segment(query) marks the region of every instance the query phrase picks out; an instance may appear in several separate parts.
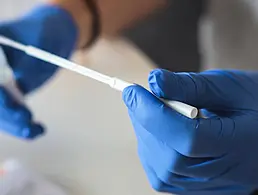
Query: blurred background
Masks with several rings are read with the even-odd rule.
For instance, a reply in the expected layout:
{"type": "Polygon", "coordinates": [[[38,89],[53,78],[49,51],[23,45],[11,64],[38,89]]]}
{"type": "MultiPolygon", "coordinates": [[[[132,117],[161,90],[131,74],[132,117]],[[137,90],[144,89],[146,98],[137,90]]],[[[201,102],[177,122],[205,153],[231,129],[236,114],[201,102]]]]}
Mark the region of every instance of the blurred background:
{"type": "MultiPolygon", "coordinates": [[[[137,156],[137,145],[131,125],[121,98],[121,94],[100,83],[64,70],[61,70],[58,75],[38,91],[27,98],[27,103],[33,110],[37,118],[46,125],[48,133],[44,138],[32,143],[23,142],[1,134],[0,161],[9,158],[16,158],[28,164],[36,170],[70,189],[72,195],[98,195],[103,194],[122,195],[152,195],[156,194],[149,185],[137,156]]],[[[258,46],[258,11],[258,0],[226,0],[222,1],[214,0],[207,1],[203,0],[175,0],[163,13],[158,13],[123,33],[123,38],[110,42],[102,39],[91,51],[81,51],[75,54],[72,60],[99,71],[147,86],[147,79],[149,71],[156,67],[166,68],[172,71],[198,71],[206,69],[221,68],[256,69],[258,60],[257,50],[258,46]]],[[[11,19],[27,11],[42,1],[30,0],[1,0],[0,20],[11,19]]]]}

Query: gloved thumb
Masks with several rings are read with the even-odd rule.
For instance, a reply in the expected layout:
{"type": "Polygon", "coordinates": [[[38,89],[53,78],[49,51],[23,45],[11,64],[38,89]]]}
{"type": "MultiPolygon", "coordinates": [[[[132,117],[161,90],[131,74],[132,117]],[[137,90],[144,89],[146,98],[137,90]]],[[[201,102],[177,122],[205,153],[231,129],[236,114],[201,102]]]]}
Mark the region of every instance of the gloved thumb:
{"type": "MultiPolygon", "coordinates": [[[[123,91],[123,99],[129,111],[131,119],[133,123],[138,123],[147,131],[161,141],[168,144],[170,147],[175,149],[181,153],[186,155],[191,144],[192,134],[196,131],[192,130],[196,127],[196,121],[180,115],[175,111],[164,105],[164,103],[157,98],[147,90],[140,86],[135,85],[127,88],[123,91]],[[177,130],[180,129],[180,131],[177,130]]],[[[141,129],[135,129],[136,136],[141,136],[141,129]]],[[[142,139],[146,139],[143,136],[142,139]]]]}
{"type": "Polygon", "coordinates": [[[169,107],[168,107],[160,100],[141,86],[134,85],[126,88],[123,92],[123,99],[129,111],[132,123],[142,127],[143,128],[135,128],[136,135],[144,141],[148,141],[148,134],[153,135],[158,140],[168,145],[169,147],[174,149],[185,156],[192,157],[220,156],[225,153],[226,147],[231,145],[230,141],[233,134],[231,129],[234,129],[234,121],[228,118],[220,118],[198,119],[190,119],[178,113],[169,107]],[[143,129],[149,133],[142,133],[143,129]],[[217,149],[213,149],[215,145],[217,149]]]}
{"type": "Polygon", "coordinates": [[[239,85],[235,82],[231,78],[226,71],[208,71],[200,73],[176,73],[158,69],[151,72],[149,76],[149,82],[150,88],[153,93],[159,97],[164,98],[170,100],[180,101],[191,105],[200,108],[214,108],[218,109],[221,108],[225,109],[225,107],[232,106],[235,102],[236,97],[232,93],[239,85]]]}

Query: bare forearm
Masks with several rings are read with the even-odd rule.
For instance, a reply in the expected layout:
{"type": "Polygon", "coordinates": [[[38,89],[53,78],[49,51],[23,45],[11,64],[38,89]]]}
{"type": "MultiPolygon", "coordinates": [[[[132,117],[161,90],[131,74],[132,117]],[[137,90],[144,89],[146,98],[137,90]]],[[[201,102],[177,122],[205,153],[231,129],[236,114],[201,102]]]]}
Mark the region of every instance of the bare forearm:
{"type": "MultiPolygon", "coordinates": [[[[95,0],[95,2],[99,11],[101,24],[101,35],[109,36],[113,36],[118,34],[122,30],[128,27],[134,23],[142,19],[156,9],[166,4],[167,0],[105,0],[95,0]]],[[[49,3],[57,5],[65,9],[71,14],[75,21],[78,27],[79,31],[78,43],[78,47],[85,45],[91,36],[92,21],[91,14],[89,9],[86,5],[85,0],[49,0],[49,3]]]]}

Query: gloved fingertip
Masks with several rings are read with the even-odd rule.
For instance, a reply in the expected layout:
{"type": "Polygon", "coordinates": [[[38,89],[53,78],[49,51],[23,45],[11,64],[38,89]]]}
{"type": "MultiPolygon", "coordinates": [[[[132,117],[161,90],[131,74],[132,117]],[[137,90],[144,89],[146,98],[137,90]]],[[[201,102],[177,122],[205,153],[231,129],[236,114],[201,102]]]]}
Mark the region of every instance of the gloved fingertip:
{"type": "Polygon", "coordinates": [[[160,69],[156,69],[152,71],[151,71],[149,75],[148,82],[149,82],[149,86],[152,92],[157,96],[162,98],[163,97],[164,97],[163,85],[164,81],[163,83],[165,72],[165,70],[160,69]]]}
{"type": "Polygon", "coordinates": [[[126,88],[123,91],[123,95],[122,93],[123,100],[128,109],[130,109],[130,110],[134,107],[135,91],[135,85],[131,85],[133,86],[130,86],[126,88]]]}
{"type": "Polygon", "coordinates": [[[143,90],[145,90],[144,88],[138,85],[134,85],[130,86],[124,89],[123,94],[123,100],[127,107],[132,111],[134,111],[137,106],[137,94],[143,90]]]}
{"type": "Polygon", "coordinates": [[[32,119],[32,114],[24,105],[20,105],[16,107],[15,111],[16,111],[13,116],[13,118],[17,121],[31,121],[32,119]]]}
{"type": "Polygon", "coordinates": [[[22,138],[29,140],[33,140],[44,135],[45,131],[43,126],[39,124],[33,124],[29,127],[27,127],[22,130],[21,134],[22,138]]]}

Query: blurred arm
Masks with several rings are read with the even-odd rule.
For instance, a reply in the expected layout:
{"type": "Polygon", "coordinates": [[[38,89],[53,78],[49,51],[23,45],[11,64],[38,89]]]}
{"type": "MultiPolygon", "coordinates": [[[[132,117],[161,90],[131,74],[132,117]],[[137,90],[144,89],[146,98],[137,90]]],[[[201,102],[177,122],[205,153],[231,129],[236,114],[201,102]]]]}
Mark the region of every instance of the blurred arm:
{"type": "MultiPolygon", "coordinates": [[[[144,18],[152,12],[161,7],[165,5],[167,0],[106,0],[95,0],[97,6],[99,10],[101,22],[101,34],[105,36],[114,36],[118,34],[122,30],[128,27],[134,23],[144,18]]],[[[71,14],[75,21],[77,25],[79,30],[78,47],[82,47],[90,38],[91,34],[91,30],[92,20],[90,12],[86,5],[85,0],[49,0],[49,3],[52,4],[57,5],[67,10],[71,14]]]]}

